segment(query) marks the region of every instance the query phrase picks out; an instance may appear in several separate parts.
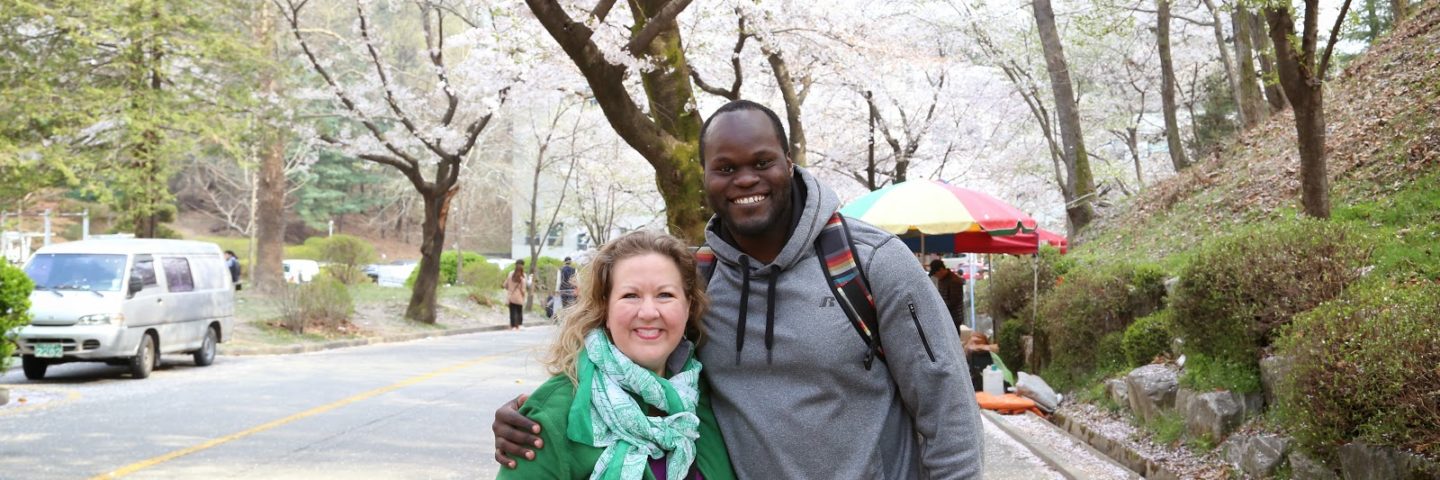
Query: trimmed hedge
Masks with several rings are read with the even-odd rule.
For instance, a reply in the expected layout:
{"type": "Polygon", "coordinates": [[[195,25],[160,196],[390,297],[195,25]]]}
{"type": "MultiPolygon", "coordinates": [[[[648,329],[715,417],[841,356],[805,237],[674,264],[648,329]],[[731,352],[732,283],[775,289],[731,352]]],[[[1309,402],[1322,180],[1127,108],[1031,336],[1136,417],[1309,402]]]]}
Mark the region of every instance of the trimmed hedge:
{"type": "Polygon", "coordinates": [[[1041,249],[1038,267],[1032,267],[1032,261],[1030,257],[1001,256],[995,263],[988,281],[993,283],[985,288],[986,294],[981,298],[983,311],[987,312],[991,317],[1000,319],[1029,318],[1031,314],[1031,302],[1036,285],[1035,276],[1038,268],[1038,287],[1042,296],[1052,288],[1060,277],[1068,272],[1074,265],[1074,260],[1061,255],[1057,249],[1047,247],[1041,249]]]}
{"type": "Polygon", "coordinates": [[[1202,354],[1227,363],[1258,361],[1260,349],[1271,345],[1278,327],[1287,324],[1295,314],[1303,312],[1337,296],[1359,275],[1360,267],[1366,264],[1370,251],[1352,227],[1318,220],[1304,219],[1241,229],[1236,233],[1206,241],[1182,269],[1171,306],[1174,311],[1175,331],[1185,342],[1186,355],[1202,354]]]}
{"type": "MultiPolygon", "coordinates": [[[[440,271],[439,285],[459,285],[458,281],[460,280],[457,270],[455,251],[445,251],[441,254],[439,267],[440,271]]],[[[464,252],[462,259],[465,266],[478,263],[488,263],[487,258],[480,254],[475,252],[464,252]]],[[[418,263],[405,282],[406,288],[413,288],[415,282],[418,277],[420,269],[418,263]]]]}
{"type": "Polygon", "coordinates": [[[0,375],[8,369],[14,347],[10,334],[12,330],[29,324],[30,294],[35,286],[22,269],[8,264],[5,260],[0,260],[0,375]]]}
{"type": "Polygon", "coordinates": [[[1425,282],[1405,284],[1389,280],[1375,280],[1354,286],[1338,298],[1297,317],[1277,343],[1279,353],[1292,360],[1292,371],[1279,385],[1280,411],[1296,440],[1311,450],[1333,457],[1335,446],[1354,440],[1406,449],[1440,460],[1440,367],[1440,284],[1425,282]]]}
{"type": "Polygon", "coordinates": [[[1125,330],[1123,340],[1123,348],[1126,364],[1131,367],[1137,367],[1150,364],[1156,357],[1167,353],[1173,336],[1171,326],[1173,321],[1171,312],[1167,310],[1163,310],[1138,319],[1125,330]]]}
{"type": "Polygon", "coordinates": [[[1137,317],[1147,315],[1163,305],[1165,293],[1163,272],[1155,265],[1122,263],[1105,265],[1086,265],[1077,267],[1049,292],[1041,296],[1040,311],[1042,334],[1047,339],[1052,366],[1059,370],[1089,371],[1102,364],[1098,361],[1103,358],[1123,359],[1121,341],[1105,347],[1114,351],[1102,351],[1100,347],[1101,340],[1108,335],[1124,331],[1137,317]]]}

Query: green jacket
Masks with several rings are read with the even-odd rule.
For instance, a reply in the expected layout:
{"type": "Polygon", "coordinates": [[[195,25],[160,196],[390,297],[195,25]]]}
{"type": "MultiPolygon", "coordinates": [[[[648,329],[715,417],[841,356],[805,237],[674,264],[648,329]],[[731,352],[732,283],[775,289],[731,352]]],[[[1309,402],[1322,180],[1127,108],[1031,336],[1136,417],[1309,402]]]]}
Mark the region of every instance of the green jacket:
{"type": "MultiPolygon", "coordinates": [[[[568,424],[568,413],[575,398],[575,385],[567,376],[559,375],[550,379],[535,390],[518,412],[542,425],[541,436],[543,448],[535,450],[536,460],[518,459],[516,469],[501,467],[497,480],[526,479],[588,479],[603,449],[570,440],[566,436],[568,424]]],[[[705,480],[734,480],[735,475],[710,404],[708,388],[701,380],[700,395],[696,413],[700,421],[696,443],[696,464],[705,480]]],[[[647,467],[644,480],[655,480],[653,473],[647,467]]]]}

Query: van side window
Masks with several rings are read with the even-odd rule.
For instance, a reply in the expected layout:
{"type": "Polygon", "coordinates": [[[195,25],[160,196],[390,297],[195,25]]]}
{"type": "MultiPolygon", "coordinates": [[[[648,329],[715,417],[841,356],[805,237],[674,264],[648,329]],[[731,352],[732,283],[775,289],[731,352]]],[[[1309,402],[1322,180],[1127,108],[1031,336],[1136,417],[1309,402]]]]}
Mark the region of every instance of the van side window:
{"type": "Polygon", "coordinates": [[[188,260],[182,257],[162,257],[162,263],[166,278],[168,289],[171,292],[188,292],[194,290],[194,284],[188,260]]]}
{"type": "Polygon", "coordinates": [[[158,286],[158,283],[154,268],[153,260],[150,255],[140,255],[136,257],[133,270],[135,274],[139,275],[142,281],[142,290],[148,288],[158,286]]]}

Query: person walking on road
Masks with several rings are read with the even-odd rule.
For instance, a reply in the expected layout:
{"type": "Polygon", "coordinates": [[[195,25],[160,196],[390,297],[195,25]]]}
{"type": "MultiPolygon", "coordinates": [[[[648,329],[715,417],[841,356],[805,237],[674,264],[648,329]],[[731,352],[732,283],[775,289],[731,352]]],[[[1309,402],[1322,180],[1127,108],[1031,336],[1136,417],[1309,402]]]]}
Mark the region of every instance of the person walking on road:
{"type": "Polygon", "coordinates": [[[521,259],[516,261],[512,273],[506,277],[503,287],[506,292],[510,319],[510,328],[513,332],[521,328],[523,321],[523,306],[525,302],[528,279],[524,272],[525,261],[521,259]]]}
{"type": "Polygon", "coordinates": [[[556,289],[560,296],[562,307],[568,308],[576,302],[577,297],[575,281],[575,276],[576,270],[572,265],[572,259],[569,257],[564,257],[563,264],[558,273],[558,280],[556,289]]]}
{"type": "MultiPolygon", "coordinates": [[[[958,337],[948,335],[946,306],[909,249],[892,234],[857,220],[838,217],[839,197],[804,168],[792,164],[781,120],[772,110],[753,102],[738,99],[720,108],[701,126],[699,147],[705,197],[715,214],[705,229],[706,245],[714,255],[707,290],[712,305],[702,318],[708,341],[697,352],[713,394],[714,410],[739,479],[859,478],[884,480],[981,478],[983,430],[972,386],[959,373],[967,370],[958,337]],[[869,307],[879,329],[862,328],[848,310],[857,305],[869,307]],[[832,249],[816,242],[843,227],[849,248],[832,249]],[[858,280],[870,294],[855,298],[842,291],[858,280]],[[833,259],[819,256],[821,250],[835,250],[833,259]]],[[[537,435],[543,428],[517,412],[524,395],[496,410],[496,461],[513,468],[516,458],[531,458],[545,445],[537,435]]]]}

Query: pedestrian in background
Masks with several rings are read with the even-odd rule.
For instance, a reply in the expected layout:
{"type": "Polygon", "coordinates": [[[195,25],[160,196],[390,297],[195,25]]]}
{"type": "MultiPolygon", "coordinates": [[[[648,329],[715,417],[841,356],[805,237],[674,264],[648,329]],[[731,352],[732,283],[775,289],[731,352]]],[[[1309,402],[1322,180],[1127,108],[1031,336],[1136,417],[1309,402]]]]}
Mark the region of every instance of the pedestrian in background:
{"type": "Polygon", "coordinates": [[[563,265],[559,270],[557,287],[556,289],[560,296],[562,307],[569,307],[575,303],[577,298],[576,291],[575,276],[576,270],[572,265],[572,259],[566,256],[563,261],[563,265]]]}
{"type": "Polygon", "coordinates": [[[230,250],[226,250],[224,253],[226,266],[232,279],[234,290],[238,291],[242,290],[240,278],[241,274],[241,268],[236,254],[230,250]]]}
{"type": "Polygon", "coordinates": [[[937,288],[949,314],[958,334],[964,318],[964,291],[965,281],[958,275],[947,268],[942,260],[934,259],[929,263],[930,277],[931,281],[937,288]]]}
{"type": "Polygon", "coordinates": [[[514,268],[511,274],[507,276],[503,286],[506,292],[510,318],[510,327],[512,331],[521,329],[523,321],[523,307],[526,297],[527,278],[524,272],[525,263],[523,259],[515,261],[514,268]]]}

